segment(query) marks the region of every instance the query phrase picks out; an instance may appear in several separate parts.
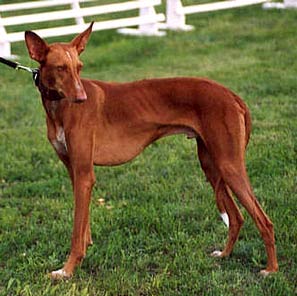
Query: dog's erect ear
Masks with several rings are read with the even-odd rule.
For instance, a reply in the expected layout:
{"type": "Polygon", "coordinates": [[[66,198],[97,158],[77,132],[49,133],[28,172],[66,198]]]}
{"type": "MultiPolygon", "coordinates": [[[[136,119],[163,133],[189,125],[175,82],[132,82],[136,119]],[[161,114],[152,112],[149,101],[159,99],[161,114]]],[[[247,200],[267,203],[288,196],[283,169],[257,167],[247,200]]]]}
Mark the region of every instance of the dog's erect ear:
{"type": "Polygon", "coordinates": [[[40,37],[35,33],[31,31],[26,31],[25,34],[25,39],[29,54],[30,54],[31,58],[39,62],[45,61],[44,60],[48,51],[48,46],[46,42],[40,37]]]}
{"type": "Polygon", "coordinates": [[[83,50],[84,50],[90,35],[92,31],[92,29],[94,22],[91,22],[90,26],[83,32],[77,36],[72,40],[70,44],[74,47],[75,47],[79,55],[83,50]]]}

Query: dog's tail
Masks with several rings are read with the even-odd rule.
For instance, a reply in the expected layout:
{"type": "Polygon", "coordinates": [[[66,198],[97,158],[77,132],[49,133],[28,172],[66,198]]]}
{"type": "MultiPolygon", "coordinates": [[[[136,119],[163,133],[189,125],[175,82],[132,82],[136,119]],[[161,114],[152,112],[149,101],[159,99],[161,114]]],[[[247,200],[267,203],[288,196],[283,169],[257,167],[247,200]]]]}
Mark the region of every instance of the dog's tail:
{"type": "Polygon", "coordinates": [[[244,117],[245,121],[246,139],[246,146],[247,146],[249,141],[252,127],[251,115],[249,110],[247,106],[246,105],[244,117]]]}
{"type": "Polygon", "coordinates": [[[245,141],[245,146],[246,148],[249,142],[252,126],[251,115],[249,109],[244,101],[237,95],[233,93],[234,96],[236,100],[244,114],[245,133],[245,137],[246,143],[245,141]]]}

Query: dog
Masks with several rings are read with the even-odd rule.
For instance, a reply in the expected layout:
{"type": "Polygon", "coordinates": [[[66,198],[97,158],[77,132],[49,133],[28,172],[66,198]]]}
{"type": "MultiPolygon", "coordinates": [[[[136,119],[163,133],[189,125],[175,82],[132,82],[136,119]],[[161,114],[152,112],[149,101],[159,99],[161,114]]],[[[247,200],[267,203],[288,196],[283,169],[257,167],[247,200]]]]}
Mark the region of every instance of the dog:
{"type": "Polygon", "coordinates": [[[80,78],[80,72],[83,65],[78,57],[85,48],[92,30],[93,22],[85,31],[78,35],[69,43],[59,43],[49,44],[32,31],[25,31],[25,40],[30,57],[39,63],[40,76],[38,86],[46,114],[47,134],[50,142],[67,169],[72,183],[74,195],[74,221],[70,254],[64,267],[51,273],[52,279],[61,279],[71,277],[77,265],[81,263],[86,254],[87,248],[92,242],[89,218],[89,207],[92,189],[95,182],[94,165],[107,166],[119,165],[130,161],[142,152],[151,143],[163,137],[175,134],[185,134],[189,137],[196,139],[201,166],[215,193],[217,206],[225,223],[229,226],[227,243],[223,251],[215,251],[211,254],[216,257],[227,257],[232,251],[244,219],[232,196],[233,192],[254,221],[264,242],[267,255],[267,267],[260,272],[265,275],[278,271],[273,224],[261,207],[254,194],[246,171],[245,160],[245,152],[251,132],[251,120],[249,110],[240,97],[222,85],[208,79],[183,77],[175,78],[151,79],[125,83],[112,83],[80,78]]]}

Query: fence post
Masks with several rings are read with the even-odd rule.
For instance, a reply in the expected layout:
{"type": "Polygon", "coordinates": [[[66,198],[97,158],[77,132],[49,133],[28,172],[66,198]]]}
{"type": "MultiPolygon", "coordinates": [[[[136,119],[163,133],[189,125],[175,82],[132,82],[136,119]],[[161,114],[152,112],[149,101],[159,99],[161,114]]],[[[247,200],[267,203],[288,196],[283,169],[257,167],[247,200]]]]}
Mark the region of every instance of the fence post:
{"type": "MultiPolygon", "coordinates": [[[[80,11],[80,7],[79,0],[73,0],[71,4],[72,10],[76,11],[80,11]]],[[[81,25],[85,23],[84,20],[85,19],[81,16],[79,16],[75,18],[76,22],[76,24],[81,25]]]]}
{"type": "Polygon", "coordinates": [[[263,8],[266,9],[270,9],[274,8],[279,9],[290,9],[297,8],[297,0],[284,0],[284,2],[268,2],[263,4],[263,8]]]}
{"type": "Polygon", "coordinates": [[[166,28],[169,29],[174,30],[189,31],[194,29],[194,27],[189,25],[186,25],[186,20],[185,15],[183,12],[183,6],[181,0],[167,0],[166,3],[166,28]]]}
{"type": "MultiPolygon", "coordinates": [[[[157,16],[155,9],[153,5],[148,4],[146,7],[140,7],[139,10],[139,17],[148,18],[153,20],[150,23],[140,24],[137,29],[123,28],[117,30],[118,32],[122,34],[132,35],[136,35],[157,36],[163,36],[167,33],[163,32],[160,32],[159,29],[160,27],[158,21],[156,20],[157,16]]],[[[139,0],[137,1],[144,2],[148,2],[145,0],[139,0]]]]}
{"type": "MultiPolygon", "coordinates": [[[[158,24],[157,22],[153,22],[153,23],[144,24],[140,24],[139,27],[140,34],[147,35],[157,35],[160,33],[159,30],[158,24]]],[[[141,7],[139,10],[139,16],[142,17],[149,16],[153,19],[156,18],[156,12],[154,7],[153,6],[149,6],[147,7],[141,7]]],[[[144,0],[139,0],[142,1],[144,0]]]]}
{"type": "Polygon", "coordinates": [[[11,57],[11,47],[10,43],[7,38],[7,33],[4,26],[2,22],[2,19],[0,15],[0,56],[5,57],[11,57]]]}

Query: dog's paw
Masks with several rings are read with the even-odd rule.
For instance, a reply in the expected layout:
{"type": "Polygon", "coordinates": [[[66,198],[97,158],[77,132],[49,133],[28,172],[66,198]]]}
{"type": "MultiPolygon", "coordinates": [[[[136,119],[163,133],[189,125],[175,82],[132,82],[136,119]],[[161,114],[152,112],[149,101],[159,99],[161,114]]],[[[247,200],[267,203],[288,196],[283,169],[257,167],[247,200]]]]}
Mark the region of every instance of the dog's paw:
{"type": "Polygon", "coordinates": [[[53,280],[59,280],[68,279],[73,275],[68,273],[63,269],[59,269],[59,270],[54,271],[50,273],[50,278],[53,280]]]}
{"type": "Polygon", "coordinates": [[[264,277],[266,277],[270,275],[275,273],[276,272],[278,271],[276,270],[270,270],[264,269],[260,271],[260,275],[264,277]]]}
{"type": "Polygon", "coordinates": [[[93,246],[93,244],[94,244],[92,239],[88,239],[86,243],[87,248],[88,247],[93,246]]]}
{"type": "Polygon", "coordinates": [[[212,255],[210,256],[215,257],[222,257],[222,251],[216,250],[210,254],[212,255]]]}

